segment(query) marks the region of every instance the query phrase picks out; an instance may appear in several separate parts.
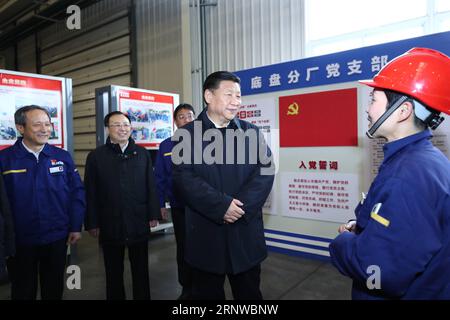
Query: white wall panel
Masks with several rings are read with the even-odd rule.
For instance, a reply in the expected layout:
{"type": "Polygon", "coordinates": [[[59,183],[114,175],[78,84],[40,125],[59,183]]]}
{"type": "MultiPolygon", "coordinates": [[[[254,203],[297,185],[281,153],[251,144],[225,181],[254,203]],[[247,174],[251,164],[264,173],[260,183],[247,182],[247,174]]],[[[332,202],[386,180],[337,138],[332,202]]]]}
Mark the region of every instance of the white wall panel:
{"type": "Polygon", "coordinates": [[[206,50],[206,67],[207,73],[219,70],[238,70],[251,68],[269,64],[298,59],[303,57],[304,20],[303,15],[303,0],[208,0],[203,2],[204,6],[206,50]]]}

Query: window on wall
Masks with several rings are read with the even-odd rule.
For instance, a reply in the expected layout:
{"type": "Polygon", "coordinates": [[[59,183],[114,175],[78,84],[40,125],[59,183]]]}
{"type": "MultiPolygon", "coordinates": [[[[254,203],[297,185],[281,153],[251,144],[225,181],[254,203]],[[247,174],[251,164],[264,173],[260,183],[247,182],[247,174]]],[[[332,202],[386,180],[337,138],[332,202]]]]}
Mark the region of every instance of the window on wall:
{"type": "Polygon", "coordinates": [[[305,0],[306,4],[305,10],[306,22],[306,56],[314,56],[382,43],[420,36],[432,33],[450,31],[450,0],[379,0],[375,1],[363,0],[305,0]]]}

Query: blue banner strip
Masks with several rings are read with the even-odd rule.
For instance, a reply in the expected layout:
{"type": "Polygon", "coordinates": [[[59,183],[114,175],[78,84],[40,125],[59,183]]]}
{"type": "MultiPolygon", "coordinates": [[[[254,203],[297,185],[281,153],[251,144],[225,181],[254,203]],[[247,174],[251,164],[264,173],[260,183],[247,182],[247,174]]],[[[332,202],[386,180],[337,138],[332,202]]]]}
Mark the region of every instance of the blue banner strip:
{"type": "Polygon", "coordinates": [[[327,238],[324,238],[315,236],[299,234],[288,232],[275,230],[269,229],[264,229],[265,233],[269,233],[298,238],[310,240],[319,241],[329,243],[334,239],[327,238]]]}
{"type": "Polygon", "coordinates": [[[323,85],[355,81],[363,79],[370,79],[389,61],[414,47],[425,47],[438,50],[450,56],[450,31],[425,36],[382,44],[314,57],[270,65],[234,72],[241,80],[241,91],[243,96],[323,85]]]}

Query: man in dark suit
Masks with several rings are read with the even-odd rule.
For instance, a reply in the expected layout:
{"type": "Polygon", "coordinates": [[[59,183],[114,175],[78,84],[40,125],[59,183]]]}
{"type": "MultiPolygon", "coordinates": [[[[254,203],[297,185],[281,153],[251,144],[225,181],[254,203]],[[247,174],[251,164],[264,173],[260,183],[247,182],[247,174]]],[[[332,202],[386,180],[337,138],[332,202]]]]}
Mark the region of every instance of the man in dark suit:
{"type": "Polygon", "coordinates": [[[258,128],[250,123],[235,118],[241,104],[240,81],[233,73],[221,71],[209,74],[203,85],[204,99],[207,105],[197,119],[176,131],[174,139],[183,139],[172,149],[173,173],[175,189],[186,204],[186,240],[185,259],[192,267],[192,299],[225,299],[224,288],[224,280],[227,275],[235,299],[262,299],[260,288],[260,264],[267,256],[264,234],[262,207],[271,190],[274,178],[274,173],[270,151],[266,146],[258,128]],[[256,159],[257,154],[261,155],[256,159]]]}
{"type": "Polygon", "coordinates": [[[87,157],[84,182],[86,187],[87,201],[87,213],[85,221],[85,229],[94,237],[98,236],[103,249],[106,277],[107,299],[125,299],[125,294],[123,278],[124,266],[124,253],[127,246],[130,260],[133,285],[133,298],[139,300],[150,299],[150,293],[148,267],[148,237],[150,233],[150,227],[156,226],[159,215],[159,209],[155,191],[155,186],[151,158],[149,152],[144,148],[137,145],[131,137],[131,125],[129,117],[118,111],[108,113],[104,120],[109,136],[105,144],[92,151],[87,157]]]}
{"type": "Polygon", "coordinates": [[[2,175],[0,175],[0,284],[7,281],[6,261],[5,260],[9,257],[14,255],[15,251],[15,237],[14,233],[12,217],[9,205],[8,199],[4,185],[2,175]]]}

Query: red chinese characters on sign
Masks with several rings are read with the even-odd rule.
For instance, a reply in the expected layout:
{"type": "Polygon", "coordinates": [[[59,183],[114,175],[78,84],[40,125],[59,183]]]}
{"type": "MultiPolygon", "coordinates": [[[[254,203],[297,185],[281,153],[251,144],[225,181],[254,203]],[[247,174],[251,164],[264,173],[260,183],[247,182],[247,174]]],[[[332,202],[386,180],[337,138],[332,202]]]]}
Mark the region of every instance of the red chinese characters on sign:
{"type": "Polygon", "coordinates": [[[253,110],[251,111],[239,111],[237,114],[238,118],[241,119],[252,118],[257,117],[261,117],[261,110],[253,110]]]}
{"type": "Polygon", "coordinates": [[[350,196],[346,186],[350,185],[348,180],[320,179],[294,179],[292,184],[291,182],[288,187],[289,210],[295,212],[317,213],[321,213],[323,209],[344,210],[349,210],[350,196]]]}
{"type": "Polygon", "coordinates": [[[298,167],[299,169],[320,170],[328,170],[326,169],[338,171],[338,162],[336,161],[327,161],[321,160],[319,161],[302,161],[300,162],[298,167]]]}
{"type": "Polygon", "coordinates": [[[355,87],[350,89],[345,89],[279,97],[279,104],[280,138],[280,147],[302,147],[325,146],[358,146],[357,131],[357,91],[355,87]]]}

